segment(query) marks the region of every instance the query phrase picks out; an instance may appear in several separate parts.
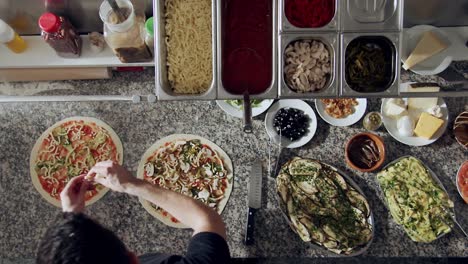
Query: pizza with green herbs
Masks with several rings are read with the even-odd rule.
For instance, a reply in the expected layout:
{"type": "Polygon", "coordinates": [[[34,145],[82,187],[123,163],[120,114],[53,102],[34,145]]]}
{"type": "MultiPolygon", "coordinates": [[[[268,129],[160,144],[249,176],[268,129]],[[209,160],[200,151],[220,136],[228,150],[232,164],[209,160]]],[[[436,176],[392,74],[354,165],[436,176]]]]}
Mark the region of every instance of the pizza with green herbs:
{"type": "MultiPolygon", "coordinates": [[[[153,184],[188,196],[198,200],[204,203],[211,208],[221,214],[229,198],[233,186],[232,163],[226,153],[219,147],[212,142],[198,136],[192,135],[172,135],[160,140],[147,150],[140,162],[137,175],[138,178],[143,179],[153,184]]],[[[143,199],[139,199],[143,206],[148,212],[167,225],[179,228],[187,228],[181,222],[163,209],[143,199]]]]}
{"type": "MultiPolygon", "coordinates": [[[[87,173],[97,162],[109,160],[122,164],[123,158],[123,154],[122,143],[112,128],[98,119],[86,117],[72,117],[60,121],[45,131],[37,141],[32,151],[30,161],[30,167],[32,182],[42,197],[52,204],[59,207],[61,206],[60,199],[60,193],[71,178],[87,173]]],[[[108,190],[104,186],[97,184],[93,189],[86,192],[86,205],[93,203],[103,196],[108,190]]]]}

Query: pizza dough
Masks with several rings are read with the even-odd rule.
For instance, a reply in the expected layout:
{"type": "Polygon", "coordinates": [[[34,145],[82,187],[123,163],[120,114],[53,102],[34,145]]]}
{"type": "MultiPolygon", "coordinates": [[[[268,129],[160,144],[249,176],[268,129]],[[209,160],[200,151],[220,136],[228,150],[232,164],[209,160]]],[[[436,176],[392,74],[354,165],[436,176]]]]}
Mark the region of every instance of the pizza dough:
{"type": "MultiPolygon", "coordinates": [[[[220,215],[225,207],[232,191],[233,185],[233,169],[231,160],[225,152],[218,146],[212,142],[202,137],[188,134],[175,134],[161,139],[151,146],[144,154],[139,164],[137,174],[137,178],[141,179],[145,179],[145,166],[147,162],[156,152],[158,150],[166,146],[171,143],[193,140],[199,140],[201,144],[207,146],[217,153],[217,154],[222,161],[225,169],[227,173],[226,177],[227,181],[227,185],[224,191],[224,195],[222,199],[217,202],[217,211],[220,215]]],[[[172,221],[170,216],[164,216],[162,212],[155,209],[154,205],[140,197],[140,202],[146,211],[165,224],[172,227],[179,228],[189,228],[181,223],[172,221]]]]}
{"type": "MultiPolygon", "coordinates": [[[[49,192],[45,190],[40,181],[38,173],[36,171],[36,166],[39,162],[38,158],[43,147],[43,143],[56,128],[63,126],[71,122],[83,122],[90,127],[95,126],[107,132],[107,136],[110,136],[110,140],[114,143],[116,152],[115,155],[117,158],[116,162],[118,162],[121,166],[123,162],[123,149],[121,141],[113,129],[101,120],[89,117],[77,117],[67,118],[56,123],[46,130],[39,138],[36,142],[32,150],[30,158],[30,172],[33,185],[43,198],[54,206],[61,207],[61,203],[59,199],[52,196],[49,192]]],[[[101,186],[97,193],[84,203],[87,206],[95,202],[101,198],[107,193],[108,189],[102,186],[101,186]]],[[[100,159],[94,162],[102,161],[100,159]]]]}

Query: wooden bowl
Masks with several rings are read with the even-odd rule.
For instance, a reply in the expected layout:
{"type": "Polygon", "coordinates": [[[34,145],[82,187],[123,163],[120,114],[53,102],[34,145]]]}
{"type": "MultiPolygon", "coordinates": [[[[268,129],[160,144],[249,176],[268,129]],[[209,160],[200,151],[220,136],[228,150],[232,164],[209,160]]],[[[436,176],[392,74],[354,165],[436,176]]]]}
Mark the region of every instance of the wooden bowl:
{"type": "Polygon", "coordinates": [[[382,166],[384,162],[386,156],[385,145],[383,139],[379,136],[375,134],[366,132],[362,133],[360,133],[355,135],[349,140],[348,141],[345,148],[345,156],[347,164],[353,169],[358,171],[365,172],[371,172],[376,170],[382,166]],[[378,149],[380,156],[380,158],[375,165],[370,168],[363,168],[354,163],[351,159],[350,156],[349,150],[352,142],[361,137],[366,137],[374,141],[378,149]]]}

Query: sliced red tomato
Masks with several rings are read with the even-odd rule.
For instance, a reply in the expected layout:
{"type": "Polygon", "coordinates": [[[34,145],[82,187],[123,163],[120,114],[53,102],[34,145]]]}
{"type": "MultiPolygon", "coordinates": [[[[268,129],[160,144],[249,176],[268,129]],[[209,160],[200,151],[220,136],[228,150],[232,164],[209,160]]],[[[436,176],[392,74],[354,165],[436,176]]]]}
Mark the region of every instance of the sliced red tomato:
{"type": "Polygon", "coordinates": [[[92,131],[92,128],[90,126],[84,125],[82,130],[85,134],[86,135],[91,135],[92,131]]]}
{"type": "Polygon", "coordinates": [[[172,217],[171,216],[171,221],[175,223],[179,223],[179,222],[176,218],[172,217]]]}
{"type": "Polygon", "coordinates": [[[91,149],[91,153],[93,157],[98,157],[100,155],[98,151],[94,149],[91,149]]]}
{"type": "Polygon", "coordinates": [[[467,204],[468,202],[468,161],[467,161],[465,162],[464,162],[459,171],[457,178],[457,183],[459,187],[462,197],[465,201],[467,204]]]}

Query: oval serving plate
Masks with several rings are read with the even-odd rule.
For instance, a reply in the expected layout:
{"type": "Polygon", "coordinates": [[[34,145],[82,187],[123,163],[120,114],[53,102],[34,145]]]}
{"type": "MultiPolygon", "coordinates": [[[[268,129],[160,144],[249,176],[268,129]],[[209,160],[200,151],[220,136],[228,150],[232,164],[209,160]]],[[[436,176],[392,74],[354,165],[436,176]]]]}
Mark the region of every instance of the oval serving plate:
{"type": "MultiPolygon", "coordinates": [[[[416,157],[409,155],[405,155],[391,162],[384,167],[381,171],[383,171],[389,168],[389,167],[406,158],[413,158],[420,162],[424,168],[428,171],[428,173],[437,185],[442,189],[449,199],[450,199],[450,197],[447,191],[444,186],[440,180],[436,175],[426,164],[416,157]]],[[[455,219],[455,210],[453,206],[452,208],[448,209],[451,217],[452,217],[452,224],[451,231],[447,233],[444,233],[440,235],[434,240],[428,243],[431,243],[452,232],[454,228],[455,223],[454,223],[453,219],[455,219]]],[[[377,181],[378,188],[379,190],[378,195],[384,203],[388,211],[390,211],[390,209],[387,200],[380,183],[377,181]]],[[[398,228],[400,229],[411,239],[404,229],[400,224],[397,224],[398,228]]],[[[417,243],[426,243],[424,242],[414,242],[417,243]]],[[[392,216],[393,221],[395,221],[393,218],[392,216]]]]}
{"type": "MultiPolygon", "coordinates": [[[[362,190],[349,176],[345,174],[340,170],[331,165],[315,159],[311,159],[309,160],[317,162],[326,167],[336,172],[344,178],[347,184],[354,188],[355,190],[365,198],[369,205],[369,209],[370,213],[367,221],[372,228],[372,233],[371,238],[368,243],[364,246],[359,247],[354,250],[351,254],[339,254],[329,250],[324,247],[313,242],[303,242],[308,243],[313,247],[325,253],[329,253],[336,256],[347,257],[352,257],[360,255],[367,251],[372,243],[375,235],[375,228],[374,221],[373,212],[368,199],[362,190]]],[[[279,206],[281,210],[281,213],[286,220],[290,227],[292,231],[298,235],[291,221],[287,212],[286,206],[280,196],[280,195],[276,189],[276,193],[275,197],[279,206]]],[[[275,178],[275,188],[277,188],[277,183],[275,178]]],[[[285,164],[284,162],[282,166],[285,164]]]]}

